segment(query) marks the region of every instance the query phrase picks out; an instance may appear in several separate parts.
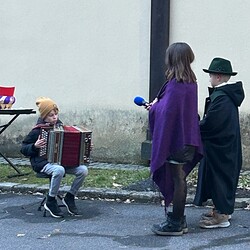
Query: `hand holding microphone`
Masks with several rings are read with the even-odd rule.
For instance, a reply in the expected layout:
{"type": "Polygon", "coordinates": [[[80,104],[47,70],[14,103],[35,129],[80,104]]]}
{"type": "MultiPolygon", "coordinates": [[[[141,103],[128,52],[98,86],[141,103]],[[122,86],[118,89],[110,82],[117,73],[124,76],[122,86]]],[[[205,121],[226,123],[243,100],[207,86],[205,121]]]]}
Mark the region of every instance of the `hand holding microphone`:
{"type": "Polygon", "coordinates": [[[134,98],[134,103],[139,106],[144,106],[145,108],[145,109],[149,110],[154,103],[158,101],[157,97],[152,103],[150,103],[146,101],[145,100],[143,97],[137,96],[134,98]]]}

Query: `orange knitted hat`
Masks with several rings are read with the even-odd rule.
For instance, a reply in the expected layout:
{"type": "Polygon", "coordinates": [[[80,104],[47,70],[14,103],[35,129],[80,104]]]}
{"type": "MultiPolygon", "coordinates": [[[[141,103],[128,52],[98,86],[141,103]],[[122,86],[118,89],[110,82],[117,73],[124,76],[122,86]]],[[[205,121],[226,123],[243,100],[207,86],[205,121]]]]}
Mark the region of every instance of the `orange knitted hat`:
{"type": "Polygon", "coordinates": [[[53,110],[57,111],[55,112],[59,112],[59,111],[58,107],[54,101],[49,98],[45,97],[38,97],[36,101],[36,105],[37,105],[39,109],[40,115],[42,118],[43,119],[53,110]]]}

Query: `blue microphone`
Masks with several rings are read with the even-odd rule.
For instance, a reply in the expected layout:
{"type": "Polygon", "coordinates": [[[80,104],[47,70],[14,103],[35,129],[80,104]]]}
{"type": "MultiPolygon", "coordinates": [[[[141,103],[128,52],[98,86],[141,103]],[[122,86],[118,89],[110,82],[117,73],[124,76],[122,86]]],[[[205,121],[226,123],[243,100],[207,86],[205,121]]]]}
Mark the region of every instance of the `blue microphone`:
{"type": "Polygon", "coordinates": [[[139,106],[147,106],[149,103],[146,101],[145,101],[143,97],[137,96],[134,98],[134,103],[139,106]]]}

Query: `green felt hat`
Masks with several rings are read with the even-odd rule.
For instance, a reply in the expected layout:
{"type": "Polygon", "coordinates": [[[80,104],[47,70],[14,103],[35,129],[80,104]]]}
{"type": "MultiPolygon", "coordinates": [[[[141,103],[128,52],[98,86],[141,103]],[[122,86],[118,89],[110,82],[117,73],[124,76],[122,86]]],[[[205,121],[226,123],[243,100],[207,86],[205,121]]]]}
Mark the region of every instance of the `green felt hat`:
{"type": "Polygon", "coordinates": [[[229,60],[221,58],[214,58],[211,63],[208,69],[203,69],[204,72],[209,73],[221,74],[226,75],[230,75],[234,76],[238,73],[237,72],[233,72],[232,69],[231,62],[229,60]]]}

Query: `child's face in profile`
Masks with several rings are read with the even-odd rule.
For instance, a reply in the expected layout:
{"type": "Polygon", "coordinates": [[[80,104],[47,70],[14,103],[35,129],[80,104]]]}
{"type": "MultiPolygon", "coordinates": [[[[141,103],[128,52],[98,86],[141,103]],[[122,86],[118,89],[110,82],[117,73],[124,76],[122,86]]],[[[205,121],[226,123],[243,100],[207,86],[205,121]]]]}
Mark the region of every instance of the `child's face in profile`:
{"type": "Polygon", "coordinates": [[[211,74],[210,72],[209,77],[210,75],[210,80],[209,80],[211,84],[212,87],[213,85],[213,87],[218,85],[219,83],[219,79],[220,81],[219,75],[215,74],[211,74]]]}
{"type": "Polygon", "coordinates": [[[58,119],[58,112],[57,112],[54,110],[53,110],[45,117],[44,121],[53,125],[56,124],[56,123],[58,119]]]}

